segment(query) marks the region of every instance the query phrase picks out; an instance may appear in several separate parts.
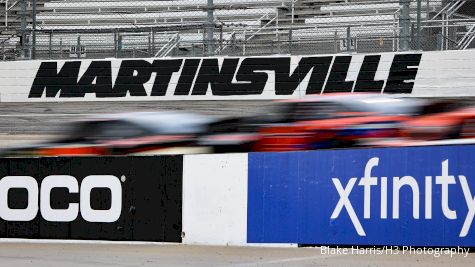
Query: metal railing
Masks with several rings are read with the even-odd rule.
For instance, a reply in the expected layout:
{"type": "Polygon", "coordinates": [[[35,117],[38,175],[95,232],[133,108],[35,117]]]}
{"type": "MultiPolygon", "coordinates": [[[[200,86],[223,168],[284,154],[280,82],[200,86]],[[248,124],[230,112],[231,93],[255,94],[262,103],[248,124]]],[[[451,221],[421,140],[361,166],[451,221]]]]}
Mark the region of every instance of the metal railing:
{"type": "Polygon", "coordinates": [[[6,9],[4,25],[0,35],[1,52],[3,60],[20,59],[97,58],[114,57],[159,57],[188,56],[193,57],[219,55],[318,54],[349,52],[388,52],[392,51],[468,49],[475,47],[475,10],[469,10],[468,1],[452,0],[383,0],[348,1],[272,0],[179,0],[173,1],[71,0],[67,1],[51,0],[20,0],[13,6],[6,1],[0,2],[6,9]]]}

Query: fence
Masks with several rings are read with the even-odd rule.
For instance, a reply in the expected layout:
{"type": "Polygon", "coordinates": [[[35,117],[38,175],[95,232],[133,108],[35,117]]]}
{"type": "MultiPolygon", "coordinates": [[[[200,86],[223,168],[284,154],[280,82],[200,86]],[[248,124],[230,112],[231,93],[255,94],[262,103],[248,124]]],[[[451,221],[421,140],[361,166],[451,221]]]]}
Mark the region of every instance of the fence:
{"type": "Polygon", "coordinates": [[[4,0],[5,12],[2,16],[4,25],[0,39],[2,59],[6,60],[13,59],[57,59],[78,58],[195,56],[226,55],[231,56],[281,54],[319,54],[349,52],[381,52],[419,50],[429,51],[438,50],[466,49],[475,47],[475,1],[443,0],[261,0],[188,0],[166,1],[81,0],[60,1],[28,0],[10,1],[4,0]]]}

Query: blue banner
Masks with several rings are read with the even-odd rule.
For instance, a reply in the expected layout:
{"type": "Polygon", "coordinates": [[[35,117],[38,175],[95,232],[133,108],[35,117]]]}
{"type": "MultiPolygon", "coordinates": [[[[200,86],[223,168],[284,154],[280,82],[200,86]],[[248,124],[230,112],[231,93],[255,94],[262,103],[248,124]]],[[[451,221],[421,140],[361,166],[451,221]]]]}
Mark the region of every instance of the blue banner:
{"type": "Polygon", "coordinates": [[[445,146],[336,150],[287,153],[250,153],[249,158],[248,209],[248,243],[287,243],[333,245],[401,245],[424,246],[475,246],[475,145],[464,145],[462,146],[445,146]]]}

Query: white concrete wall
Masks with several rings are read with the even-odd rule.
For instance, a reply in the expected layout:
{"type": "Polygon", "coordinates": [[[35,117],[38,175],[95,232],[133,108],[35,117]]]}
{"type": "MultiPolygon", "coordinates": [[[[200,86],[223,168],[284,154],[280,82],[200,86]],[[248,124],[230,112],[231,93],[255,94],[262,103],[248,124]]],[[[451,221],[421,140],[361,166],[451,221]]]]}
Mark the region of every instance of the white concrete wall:
{"type": "Polygon", "coordinates": [[[473,50],[438,52],[428,52],[423,54],[422,58],[416,78],[413,91],[413,95],[418,96],[438,97],[461,96],[475,96],[475,49],[473,50]]]}
{"type": "MultiPolygon", "coordinates": [[[[281,99],[295,97],[301,97],[305,94],[310,75],[306,76],[292,95],[275,95],[275,75],[273,71],[256,71],[256,73],[267,73],[268,77],[263,93],[259,95],[246,95],[220,96],[212,95],[209,87],[207,94],[202,96],[192,95],[179,96],[174,94],[182,69],[178,72],[174,73],[171,79],[165,96],[144,96],[105,98],[97,98],[94,93],[89,93],[83,98],[44,98],[27,98],[39,67],[42,61],[18,61],[16,62],[0,62],[0,102],[27,102],[50,101],[122,101],[165,100],[230,100],[253,99],[281,99]]],[[[414,82],[414,86],[411,96],[438,97],[463,96],[475,96],[475,50],[467,50],[465,51],[424,52],[418,68],[418,72],[414,82]]],[[[375,76],[375,80],[382,80],[386,81],[395,53],[383,53],[375,76]]],[[[354,54],[346,77],[346,81],[356,81],[365,54],[354,54]]],[[[117,76],[122,59],[105,59],[111,61],[112,69],[111,73],[113,84],[117,76]]],[[[156,76],[155,72],[144,85],[146,92],[150,94],[156,76]]],[[[83,76],[92,60],[82,60],[79,77],[83,76]]],[[[291,60],[290,72],[292,73],[300,60],[301,56],[293,56],[291,60]]],[[[58,61],[58,69],[63,65],[65,61],[58,61]]],[[[222,64],[222,56],[218,61],[222,64]]],[[[152,62],[153,58],[145,60],[152,62]]],[[[326,55],[315,55],[319,57],[326,55]]]]}
{"type": "Polygon", "coordinates": [[[183,243],[188,244],[227,245],[245,245],[247,238],[247,218],[248,154],[210,154],[206,155],[184,155],[183,182],[183,230],[184,234],[183,243]]]}

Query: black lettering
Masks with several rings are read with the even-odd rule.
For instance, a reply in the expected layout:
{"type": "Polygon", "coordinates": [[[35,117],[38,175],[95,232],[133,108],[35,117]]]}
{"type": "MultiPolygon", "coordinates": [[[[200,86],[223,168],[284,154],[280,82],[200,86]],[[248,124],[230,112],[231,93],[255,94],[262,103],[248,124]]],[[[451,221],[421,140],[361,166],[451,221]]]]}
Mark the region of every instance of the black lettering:
{"type": "Polygon", "coordinates": [[[174,72],[178,72],[180,70],[183,60],[183,59],[175,59],[173,60],[155,60],[152,65],[153,69],[156,73],[156,78],[152,89],[151,96],[165,96],[172,76],[174,72]]]}
{"type": "Polygon", "coordinates": [[[84,74],[80,79],[75,89],[71,94],[70,97],[84,97],[86,93],[96,93],[96,97],[110,97],[112,92],[111,61],[92,61],[88,68],[84,74]]]}
{"type": "Polygon", "coordinates": [[[175,95],[189,95],[190,90],[198,68],[199,64],[201,60],[199,59],[186,59],[180,75],[180,77],[175,90],[175,95]]]}
{"type": "Polygon", "coordinates": [[[299,70],[301,76],[300,81],[304,79],[308,72],[312,69],[312,73],[306,90],[306,94],[320,94],[323,88],[324,83],[330,67],[332,59],[332,57],[317,57],[303,58],[299,64],[300,67],[302,64],[302,69],[299,70]]]}
{"type": "Polygon", "coordinates": [[[325,88],[324,93],[341,92],[351,92],[353,87],[354,81],[345,81],[348,71],[349,67],[352,57],[350,56],[336,56],[333,63],[332,68],[327,81],[325,88]]]}
{"type": "Polygon", "coordinates": [[[268,61],[266,66],[262,66],[262,69],[274,71],[275,75],[275,91],[276,95],[292,95],[296,88],[297,88],[300,81],[300,75],[298,65],[292,74],[290,74],[291,62],[291,57],[284,57],[282,58],[268,58],[267,61],[268,61]]]}
{"type": "Polygon", "coordinates": [[[290,74],[290,62],[291,58],[282,58],[281,62],[278,62],[278,67],[276,70],[276,86],[275,84],[276,95],[292,95],[309,72],[312,71],[306,91],[306,94],[312,94],[319,93],[322,89],[331,61],[332,57],[304,57],[299,62],[292,74],[290,74]]]}
{"type": "Polygon", "coordinates": [[[360,69],[357,80],[355,85],[354,92],[381,92],[381,91],[385,82],[380,80],[378,81],[374,80],[377,69],[378,68],[381,56],[379,55],[373,55],[369,56],[365,56],[360,69]]]}
{"type": "Polygon", "coordinates": [[[396,54],[394,58],[391,66],[384,93],[404,93],[408,94],[412,93],[414,82],[409,80],[414,80],[416,77],[422,54],[396,54]]]}
{"type": "Polygon", "coordinates": [[[203,59],[200,70],[196,79],[195,84],[193,88],[192,95],[205,95],[209,84],[211,84],[211,90],[213,95],[226,96],[230,95],[234,95],[235,85],[232,84],[232,82],[239,60],[238,58],[227,58],[223,60],[223,63],[220,71],[218,64],[218,59],[203,59]]]}
{"type": "Polygon", "coordinates": [[[46,92],[46,97],[55,97],[59,92],[61,98],[70,95],[77,83],[81,62],[79,61],[66,61],[58,73],[57,62],[42,62],[33,82],[28,98],[41,98],[44,92],[46,92]]]}
{"type": "Polygon", "coordinates": [[[152,73],[152,64],[144,60],[123,60],[120,67],[117,79],[113,88],[113,92],[112,97],[125,97],[128,90],[131,96],[147,96],[144,86],[143,84],[149,81],[152,73]]]}
{"type": "MultiPolygon", "coordinates": [[[[241,63],[241,65],[236,75],[236,82],[245,82],[247,83],[234,84],[230,91],[233,92],[233,95],[257,95],[262,94],[268,79],[267,73],[254,72],[256,71],[269,69],[269,65],[273,65],[272,58],[245,58],[241,63]]],[[[270,69],[274,69],[273,67],[270,69]]]]}

